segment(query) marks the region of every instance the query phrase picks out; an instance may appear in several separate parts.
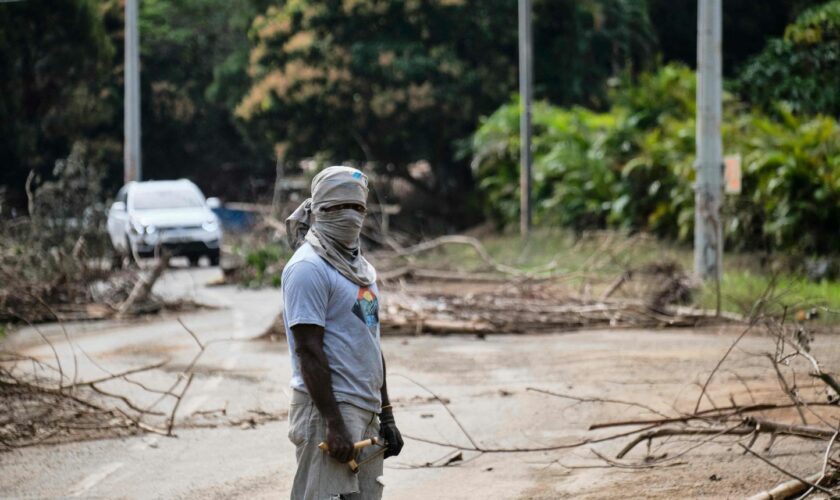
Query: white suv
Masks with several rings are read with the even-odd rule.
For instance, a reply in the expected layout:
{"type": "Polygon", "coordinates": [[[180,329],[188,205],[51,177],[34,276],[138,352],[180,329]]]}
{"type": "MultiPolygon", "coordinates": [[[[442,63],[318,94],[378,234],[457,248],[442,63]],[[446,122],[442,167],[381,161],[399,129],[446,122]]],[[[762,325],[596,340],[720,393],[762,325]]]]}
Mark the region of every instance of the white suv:
{"type": "Polygon", "coordinates": [[[219,200],[215,198],[206,199],[197,186],[188,180],[183,179],[172,181],[130,182],[121,189],[109,211],[107,225],[111,240],[116,250],[123,255],[135,254],[141,257],[155,256],[161,249],[165,249],[173,256],[186,256],[192,265],[197,265],[201,256],[207,256],[213,266],[219,265],[222,234],[218,219],[211,209],[219,206],[219,200]]]}

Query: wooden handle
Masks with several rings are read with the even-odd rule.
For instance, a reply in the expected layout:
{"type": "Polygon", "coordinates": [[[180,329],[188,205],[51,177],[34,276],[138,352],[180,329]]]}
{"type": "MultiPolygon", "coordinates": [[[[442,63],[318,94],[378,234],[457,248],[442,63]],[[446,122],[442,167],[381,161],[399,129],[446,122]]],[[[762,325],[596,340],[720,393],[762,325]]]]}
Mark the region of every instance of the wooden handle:
{"type": "MultiPolygon", "coordinates": [[[[379,438],[373,437],[368,439],[362,440],[354,443],[354,450],[357,451],[362,449],[368,446],[379,444],[380,442],[379,438]]],[[[322,442],[317,446],[324,452],[329,452],[328,446],[326,442],[322,442]]]]}
{"type": "Polygon", "coordinates": [[[368,446],[374,445],[379,443],[379,439],[377,437],[373,437],[368,439],[360,441],[354,444],[354,449],[358,451],[359,450],[368,446]]]}
{"type": "MultiPolygon", "coordinates": [[[[367,439],[354,443],[354,453],[356,453],[360,450],[366,447],[371,445],[380,444],[380,439],[376,437],[371,438],[367,439]]],[[[357,473],[359,469],[359,465],[353,457],[348,463],[349,467],[353,473],[357,473]]],[[[318,446],[324,453],[329,453],[329,448],[326,442],[321,442],[318,446]]]]}

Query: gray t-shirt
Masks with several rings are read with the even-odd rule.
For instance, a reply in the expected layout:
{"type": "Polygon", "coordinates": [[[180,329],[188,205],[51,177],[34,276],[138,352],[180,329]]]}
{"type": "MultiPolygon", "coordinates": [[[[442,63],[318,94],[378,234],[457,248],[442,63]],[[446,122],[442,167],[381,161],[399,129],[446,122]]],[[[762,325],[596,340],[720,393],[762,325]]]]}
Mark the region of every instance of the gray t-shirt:
{"type": "Polygon", "coordinates": [[[284,302],[284,321],[287,333],[292,369],[291,388],[307,392],[301,374],[291,327],[300,324],[312,324],[324,327],[324,350],[331,370],[332,388],[338,402],[345,402],[366,410],[379,413],[381,404],[381,389],[384,378],[380,344],[378,289],[374,283],[369,287],[360,287],[346,278],[314,252],[308,242],[297,250],[284,269],[282,279],[282,286],[284,302]]]}

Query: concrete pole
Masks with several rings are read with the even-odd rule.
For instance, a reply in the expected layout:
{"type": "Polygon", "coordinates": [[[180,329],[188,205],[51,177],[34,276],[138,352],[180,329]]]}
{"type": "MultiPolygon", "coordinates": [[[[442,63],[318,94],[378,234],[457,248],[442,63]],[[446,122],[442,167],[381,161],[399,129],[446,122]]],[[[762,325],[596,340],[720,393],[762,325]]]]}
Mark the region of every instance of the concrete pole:
{"type": "Polygon", "coordinates": [[[531,195],[532,174],[531,125],[532,77],[532,37],[531,0],[519,0],[518,18],[519,24],[519,65],[520,103],[520,230],[522,236],[527,236],[530,230],[532,218],[531,195]]]}
{"type": "Polygon", "coordinates": [[[125,0],[124,62],[124,181],[127,183],[131,181],[140,181],[142,177],[142,171],[140,143],[140,96],[139,73],[139,36],[137,20],[138,14],[138,0],[125,0]]]}
{"type": "Polygon", "coordinates": [[[722,191],[722,144],[721,129],[722,61],[721,57],[722,37],[722,0],[698,0],[697,86],[696,149],[695,220],[694,255],[696,274],[701,278],[719,280],[722,276],[723,243],[721,217],[722,191]]]}

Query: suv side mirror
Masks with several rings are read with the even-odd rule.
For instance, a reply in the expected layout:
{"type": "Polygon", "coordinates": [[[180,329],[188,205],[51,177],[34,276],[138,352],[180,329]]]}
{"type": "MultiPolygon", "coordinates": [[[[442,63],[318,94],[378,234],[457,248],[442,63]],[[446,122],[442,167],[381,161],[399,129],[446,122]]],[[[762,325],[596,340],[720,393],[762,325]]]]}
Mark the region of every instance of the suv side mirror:
{"type": "Polygon", "coordinates": [[[207,198],[206,203],[207,207],[214,210],[217,209],[221,208],[221,202],[219,198],[215,197],[209,197],[211,198],[207,198]]]}
{"type": "Polygon", "coordinates": [[[111,206],[110,210],[116,212],[122,212],[126,210],[126,206],[125,202],[119,201],[115,201],[111,206]]]}

